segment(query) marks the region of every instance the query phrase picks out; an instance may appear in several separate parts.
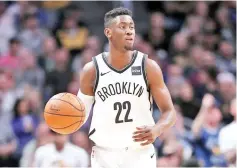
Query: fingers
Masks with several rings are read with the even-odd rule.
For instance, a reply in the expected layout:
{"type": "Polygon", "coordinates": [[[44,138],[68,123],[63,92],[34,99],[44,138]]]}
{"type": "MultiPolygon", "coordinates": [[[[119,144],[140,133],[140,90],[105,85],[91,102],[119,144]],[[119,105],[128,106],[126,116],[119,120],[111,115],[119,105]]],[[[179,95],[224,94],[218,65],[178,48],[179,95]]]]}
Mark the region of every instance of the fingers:
{"type": "Polygon", "coordinates": [[[136,127],[136,129],[141,130],[143,130],[147,128],[147,126],[139,126],[141,127],[136,127]]]}
{"type": "Polygon", "coordinates": [[[147,130],[142,130],[136,131],[132,134],[134,135],[139,134],[143,134],[149,132],[151,130],[145,129],[147,130]]]}
{"type": "Polygon", "coordinates": [[[133,136],[133,138],[135,142],[139,142],[147,140],[151,138],[152,136],[150,132],[147,133],[141,134],[140,134],[133,136]]]}
{"type": "Polygon", "coordinates": [[[133,133],[135,135],[136,134],[145,133],[150,131],[150,129],[146,127],[140,128],[142,127],[138,128],[140,127],[136,127],[137,129],[138,130],[133,133]]]}
{"type": "Polygon", "coordinates": [[[153,140],[152,139],[148,139],[146,142],[142,143],[141,142],[141,146],[149,145],[149,144],[153,143],[153,140]]]}
{"type": "Polygon", "coordinates": [[[147,126],[143,126],[141,127],[136,127],[137,131],[136,130],[133,134],[133,137],[131,138],[133,138],[135,142],[144,142],[140,144],[142,145],[140,146],[143,146],[153,143],[152,133],[151,132],[151,128],[147,126]]]}

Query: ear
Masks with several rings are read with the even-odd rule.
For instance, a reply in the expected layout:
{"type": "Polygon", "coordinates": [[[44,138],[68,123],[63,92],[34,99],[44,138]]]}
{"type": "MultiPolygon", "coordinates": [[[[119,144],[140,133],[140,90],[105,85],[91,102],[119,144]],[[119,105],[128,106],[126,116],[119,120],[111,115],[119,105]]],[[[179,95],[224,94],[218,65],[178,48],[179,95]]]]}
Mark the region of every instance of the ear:
{"type": "Polygon", "coordinates": [[[105,28],[104,31],[105,36],[109,39],[110,37],[111,39],[111,33],[112,35],[111,29],[107,28],[105,28]]]}

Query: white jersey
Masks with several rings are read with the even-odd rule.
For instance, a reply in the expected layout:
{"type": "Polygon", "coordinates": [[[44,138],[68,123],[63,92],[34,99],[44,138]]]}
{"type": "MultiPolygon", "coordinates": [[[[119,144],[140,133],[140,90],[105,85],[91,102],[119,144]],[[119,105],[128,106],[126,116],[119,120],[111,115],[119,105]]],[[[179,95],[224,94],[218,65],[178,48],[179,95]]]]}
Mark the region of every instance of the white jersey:
{"type": "Polygon", "coordinates": [[[36,150],[34,160],[33,166],[36,167],[88,167],[89,165],[89,156],[85,150],[75,145],[70,143],[66,143],[61,151],[58,151],[53,143],[51,143],[41,146],[36,150]]]}
{"type": "Polygon", "coordinates": [[[123,70],[117,70],[110,66],[106,60],[107,53],[105,52],[94,57],[93,60],[97,71],[95,89],[94,87],[95,97],[95,101],[93,109],[93,114],[89,136],[91,140],[95,142],[95,145],[110,148],[117,148],[136,147],[140,146],[140,143],[134,142],[132,137],[135,130],[136,132],[136,127],[147,125],[155,125],[152,115],[152,101],[148,86],[147,85],[146,75],[144,65],[146,55],[138,51],[135,50],[131,61],[123,70]]]}

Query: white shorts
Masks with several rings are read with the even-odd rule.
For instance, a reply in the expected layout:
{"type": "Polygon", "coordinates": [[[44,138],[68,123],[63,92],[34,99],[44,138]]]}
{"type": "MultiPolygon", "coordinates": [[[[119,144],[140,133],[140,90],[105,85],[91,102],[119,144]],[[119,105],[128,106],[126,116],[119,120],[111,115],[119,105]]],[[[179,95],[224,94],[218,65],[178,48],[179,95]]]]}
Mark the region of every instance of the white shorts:
{"type": "Polygon", "coordinates": [[[115,149],[108,149],[95,146],[92,148],[91,159],[91,164],[92,168],[156,168],[156,153],[153,145],[149,145],[141,149],[132,149],[128,148],[120,149],[113,150],[115,149]]]}

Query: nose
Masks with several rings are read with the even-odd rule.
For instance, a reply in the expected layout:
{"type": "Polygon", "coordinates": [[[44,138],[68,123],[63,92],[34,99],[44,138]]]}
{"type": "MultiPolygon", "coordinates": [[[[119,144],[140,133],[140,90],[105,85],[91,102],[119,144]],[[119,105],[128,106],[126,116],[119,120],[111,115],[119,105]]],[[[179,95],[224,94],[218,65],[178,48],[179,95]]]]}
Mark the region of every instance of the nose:
{"type": "Polygon", "coordinates": [[[129,36],[133,34],[132,30],[128,29],[126,31],[126,35],[130,35],[129,36]]]}

